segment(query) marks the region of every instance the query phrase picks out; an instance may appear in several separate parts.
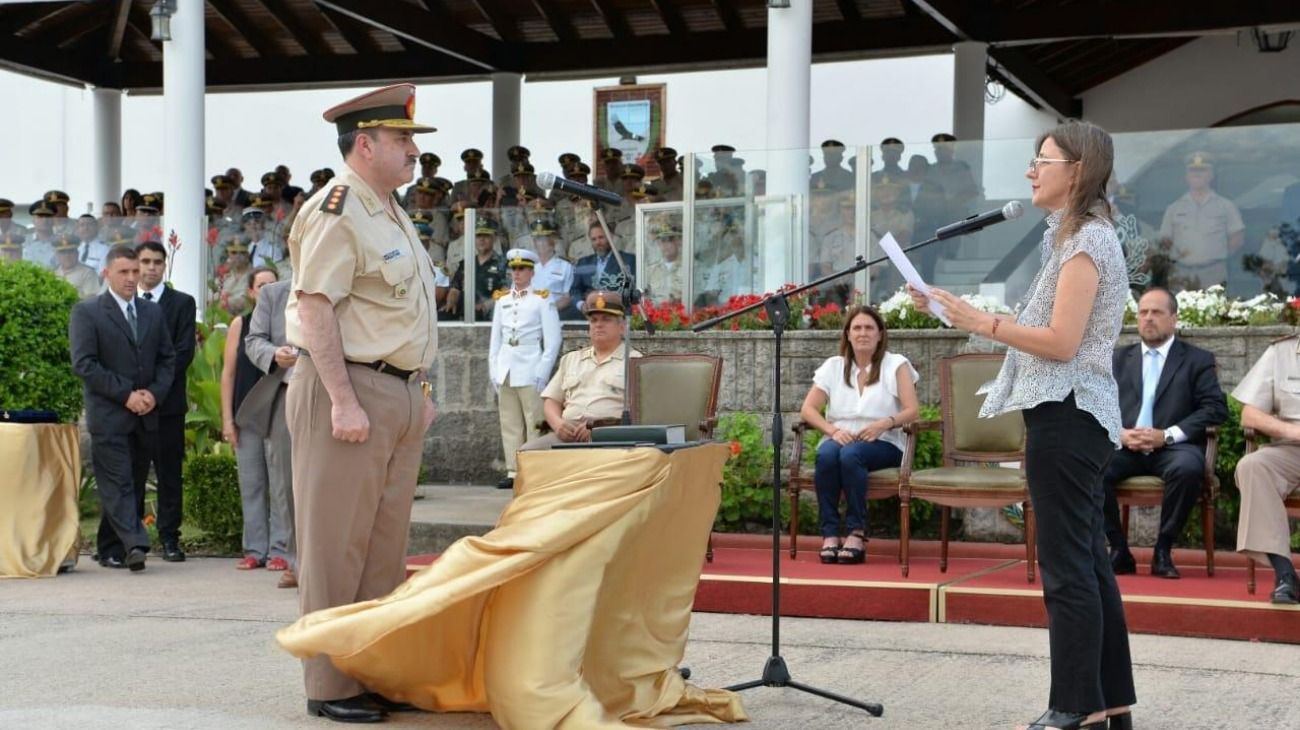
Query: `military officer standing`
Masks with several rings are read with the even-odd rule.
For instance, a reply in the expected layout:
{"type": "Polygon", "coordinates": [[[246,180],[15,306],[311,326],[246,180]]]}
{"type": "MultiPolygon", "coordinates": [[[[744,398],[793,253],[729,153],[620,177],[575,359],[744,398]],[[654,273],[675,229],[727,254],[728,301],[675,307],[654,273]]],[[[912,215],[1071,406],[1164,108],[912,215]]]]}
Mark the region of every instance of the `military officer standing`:
{"type": "Polygon", "coordinates": [[[544,419],[540,393],[545,387],[561,347],[560,321],[551,290],[530,287],[539,258],[533,251],[516,248],[506,252],[512,285],[492,294],[495,300],[490,341],[489,368],[491,380],[497,389],[501,431],[507,474],[498,484],[499,488],[512,488],[516,471],[516,451],[527,441],[537,438],[544,419]]]}
{"type": "Polygon", "coordinates": [[[54,242],[56,235],[53,229],[55,211],[54,207],[44,200],[40,200],[29,207],[33,225],[32,230],[25,243],[23,255],[23,260],[37,264],[52,271],[56,266],[54,247],[54,242]]]}
{"type": "Polygon", "coordinates": [[[25,235],[27,232],[26,228],[14,222],[12,217],[13,215],[14,204],[12,200],[0,198],[0,237],[12,233],[25,235]]]}
{"type": "MultiPolygon", "coordinates": [[[[477,180],[482,175],[483,179],[490,181],[490,176],[486,176],[482,167],[483,153],[476,148],[467,148],[460,155],[466,177],[454,184],[453,191],[453,199],[457,201],[470,201],[469,187],[471,180],[477,180]]],[[[473,204],[477,205],[477,201],[473,204]]]]}
{"type": "MultiPolygon", "coordinates": [[[[438,349],[433,266],[393,192],[412,180],[418,153],[412,134],[435,131],[414,121],[414,84],[398,84],[370,92],[325,111],[324,119],[336,126],[345,164],[332,184],[307,202],[288,239],[295,270],[285,314],[287,342],[302,351],[288,386],[286,414],[294,446],[292,460],[300,608],[304,613],[387,595],[403,581],[409,518],[426,431],[435,416],[428,375],[438,349]]],[[[327,655],[303,660],[309,714],[347,722],[373,722],[383,719],[384,707],[398,709],[334,667],[327,655]]]]}
{"type": "Polygon", "coordinates": [[[0,235],[0,262],[13,262],[22,261],[24,236],[15,229],[0,235]]]}

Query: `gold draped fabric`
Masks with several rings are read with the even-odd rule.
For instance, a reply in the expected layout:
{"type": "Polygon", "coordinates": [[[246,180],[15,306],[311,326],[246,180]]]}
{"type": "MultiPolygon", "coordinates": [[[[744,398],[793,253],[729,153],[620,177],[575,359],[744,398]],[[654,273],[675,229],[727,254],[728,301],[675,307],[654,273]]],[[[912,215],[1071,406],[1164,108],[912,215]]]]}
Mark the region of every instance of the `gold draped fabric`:
{"type": "Polygon", "coordinates": [[[684,654],[690,616],[711,526],[718,506],[725,445],[708,444],[665,453],[653,448],[532,451],[519,453],[517,494],[489,535],[463,538],[387,597],[315,612],[277,633],[281,646],[299,658],[327,654],[338,668],[383,695],[431,710],[489,712],[505,730],[627,728],[747,720],[739,699],[733,692],[687,686],[676,669],[684,654]]]}
{"type": "Polygon", "coordinates": [[[77,498],[81,466],[78,427],[74,424],[32,424],[0,423],[0,571],[0,577],[46,577],[55,575],[65,561],[76,562],[80,534],[77,498]]]}

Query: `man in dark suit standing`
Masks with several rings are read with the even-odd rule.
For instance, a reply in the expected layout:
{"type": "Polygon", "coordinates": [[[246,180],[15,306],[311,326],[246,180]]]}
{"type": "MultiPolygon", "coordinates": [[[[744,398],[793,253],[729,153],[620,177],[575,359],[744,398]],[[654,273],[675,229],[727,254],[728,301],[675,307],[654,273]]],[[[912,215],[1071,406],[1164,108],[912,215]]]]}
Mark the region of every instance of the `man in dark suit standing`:
{"type": "Polygon", "coordinates": [[[185,451],[185,416],[188,410],[186,372],[195,355],[196,343],[195,335],[196,305],[193,297],[165,285],[167,251],[160,242],[150,240],[136,246],[140,270],[138,297],[158,304],[164,316],[165,328],[171,339],[175,354],[172,384],[166,396],[158,405],[158,429],[149,458],[135,464],[136,504],[142,518],[144,513],[145,484],[150,464],[154,466],[157,478],[157,524],[164,562],[184,562],[185,556],[179,545],[183,506],[182,470],[185,451]]]}
{"type": "MultiPolygon", "coordinates": [[[[583,309],[588,293],[597,290],[622,292],[623,288],[619,277],[623,270],[599,221],[593,220],[588,228],[588,234],[594,254],[580,258],[575,264],[573,282],[570,294],[572,305],[560,313],[563,319],[579,320],[583,318],[583,309]]],[[[633,254],[619,252],[628,270],[628,277],[635,279],[636,261],[633,254]]]]}
{"type": "Polygon", "coordinates": [[[73,369],[83,381],[87,424],[91,437],[93,466],[101,508],[101,520],[97,540],[99,560],[102,566],[143,571],[150,541],[135,503],[134,466],[147,459],[159,424],[158,404],[165,399],[172,382],[175,355],[160,307],[136,296],[140,268],[135,250],[119,244],[106,254],[104,276],[109,289],[98,297],[78,303],[72,311],[69,332],[73,369]]]}
{"type": "Polygon", "coordinates": [[[1123,426],[1121,437],[1123,448],[1112,459],[1102,479],[1105,489],[1104,513],[1113,569],[1116,574],[1136,573],[1136,563],[1120,525],[1115,485],[1130,477],[1148,475],[1159,476],[1165,482],[1159,529],[1152,561],[1152,575],[1168,578],[1180,578],[1170,552],[1201,492],[1204,477],[1206,428],[1224,423],[1229,413],[1217,375],[1214,354],[1174,338],[1177,322],[1177,301],[1167,289],[1153,288],[1144,293],[1138,303],[1138,329],[1142,342],[1115,350],[1112,369],[1118,386],[1123,426]]]}

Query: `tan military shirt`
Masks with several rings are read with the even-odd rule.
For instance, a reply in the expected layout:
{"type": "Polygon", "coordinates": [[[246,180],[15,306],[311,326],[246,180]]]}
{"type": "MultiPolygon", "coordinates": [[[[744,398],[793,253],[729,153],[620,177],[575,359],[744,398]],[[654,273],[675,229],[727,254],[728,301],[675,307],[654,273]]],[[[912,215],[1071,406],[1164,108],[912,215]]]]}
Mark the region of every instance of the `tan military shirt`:
{"type": "Polygon", "coordinates": [[[1248,404],[1288,422],[1300,422],[1300,337],[1293,336],[1275,342],[1269,347],[1232,392],[1232,396],[1244,404],[1248,404]]]}
{"type": "Polygon", "coordinates": [[[1232,202],[1210,190],[1208,197],[1198,204],[1188,192],[1166,208],[1160,231],[1161,237],[1172,240],[1177,265],[1196,267],[1222,261],[1228,254],[1228,241],[1231,236],[1244,230],[1244,225],[1239,210],[1232,202]]]}
{"type": "Polygon", "coordinates": [[[681,260],[670,262],[658,258],[648,265],[646,273],[646,295],[652,300],[658,303],[662,303],[668,300],[683,301],[683,268],[681,260]]]}
{"type": "Polygon", "coordinates": [[[392,211],[361,177],[346,165],[330,184],[307,201],[288,239],[296,267],[285,315],[287,342],[302,348],[308,347],[298,310],[298,292],[325,295],[333,305],[339,327],[345,360],[367,363],[381,360],[399,369],[427,370],[434,361],[437,345],[437,324],[434,300],[434,267],[407,215],[393,202],[392,211]],[[322,205],[339,185],[347,186],[340,214],[322,210],[322,205]]]}
{"type": "MultiPolygon", "coordinates": [[[[623,351],[622,346],[602,362],[597,362],[593,346],[566,353],[561,359],[558,370],[541,394],[543,398],[555,400],[563,404],[562,419],[573,420],[619,418],[622,414],[625,393],[623,351]]],[[[632,357],[642,357],[640,352],[632,349],[632,357]]]]}
{"type": "Polygon", "coordinates": [[[93,269],[84,264],[78,263],[71,270],[57,269],[55,273],[74,287],[81,299],[85,299],[96,296],[101,288],[101,280],[93,269]]]}
{"type": "Polygon", "coordinates": [[[233,313],[237,313],[243,310],[246,303],[247,294],[250,284],[251,268],[241,272],[229,271],[221,281],[221,293],[226,295],[227,310],[233,313]]]}

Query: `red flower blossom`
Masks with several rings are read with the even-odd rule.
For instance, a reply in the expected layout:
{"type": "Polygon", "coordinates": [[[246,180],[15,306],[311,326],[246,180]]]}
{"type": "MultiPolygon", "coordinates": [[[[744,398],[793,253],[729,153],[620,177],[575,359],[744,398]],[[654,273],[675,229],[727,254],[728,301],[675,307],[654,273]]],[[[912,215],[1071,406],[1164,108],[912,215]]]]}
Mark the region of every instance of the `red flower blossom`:
{"type": "Polygon", "coordinates": [[[730,452],[732,457],[737,457],[741,455],[742,451],[742,447],[739,441],[730,441],[729,444],[730,452]]]}

